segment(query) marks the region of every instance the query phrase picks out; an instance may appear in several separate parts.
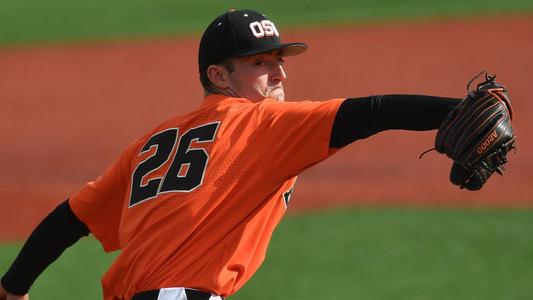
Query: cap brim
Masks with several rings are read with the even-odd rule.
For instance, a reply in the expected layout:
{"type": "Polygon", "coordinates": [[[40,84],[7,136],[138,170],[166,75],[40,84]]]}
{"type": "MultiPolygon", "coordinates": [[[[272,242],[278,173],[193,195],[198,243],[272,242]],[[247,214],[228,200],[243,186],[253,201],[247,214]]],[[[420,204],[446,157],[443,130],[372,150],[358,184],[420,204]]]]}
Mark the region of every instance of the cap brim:
{"type": "Polygon", "coordinates": [[[304,52],[308,49],[308,45],[304,43],[297,42],[295,43],[283,43],[270,45],[258,48],[238,54],[236,57],[240,57],[253,55],[268,52],[275,50],[282,50],[282,56],[292,56],[300,54],[304,52]]]}

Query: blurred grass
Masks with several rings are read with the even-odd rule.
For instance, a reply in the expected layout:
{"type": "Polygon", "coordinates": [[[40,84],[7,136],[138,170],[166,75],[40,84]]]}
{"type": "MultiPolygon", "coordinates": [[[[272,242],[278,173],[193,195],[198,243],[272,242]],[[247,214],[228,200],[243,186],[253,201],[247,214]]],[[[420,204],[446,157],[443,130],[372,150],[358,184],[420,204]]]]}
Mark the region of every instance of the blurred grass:
{"type": "Polygon", "coordinates": [[[512,0],[508,1],[494,0],[438,0],[434,1],[416,0],[386,0],[356,1],[342,0],[334,1],[318,0],[312,1],[298,0],[288,1],[282,0],[254,1],[186,0],[181,1],[169,0],[117,0],[113,1],[97,0],[89,1],[71,0],[53,0],[49,1],[27,0],[0,0],[0,44],[4,46],[37,43],[45,43],[65,41],[136,38],[141,38],[154,36],[161,37],[200,33],[214,17],[230,8],[253,8],[269,14],[281,28],[310,24],[316,26],[323,24],[370,23],[399,20],[425,19],[506,14],[531,14],[533,10],[533,0],[512,0]]]}
{"type": "MultiPolygon", "coordinates": [[[[452,210],[420,209],[377,209],[346,209],[287,216],[275,233],[264,265],[246,286],[230,299],[234,300],[245,299],[307,299],[400,299],[466,299],[473,300],[510,299],[519,300],[533,299],[533,210],[452,210]]],[[[67,299],[74,295],[80,300],[101,298],[99,278],[115,255],[105,255],[93,239],[85,239],[71,248],[39,278],[31,293],[34,299],[67,299]]],[[[6,269],[18,250],[19,245],[7,245],[0,248],[0,274],[6,269]]]]}
{"type": "Polygon", "coordinates": [[[368,209],[364,210],[338,210],[323,214],[316,214],[287,218],[276,233],[266,262],[249,284],[232,299],[411,299],[533,299],[533,217],[533,211],[489,210],[470,210],[464,211],[428,210],[368,209]]]}

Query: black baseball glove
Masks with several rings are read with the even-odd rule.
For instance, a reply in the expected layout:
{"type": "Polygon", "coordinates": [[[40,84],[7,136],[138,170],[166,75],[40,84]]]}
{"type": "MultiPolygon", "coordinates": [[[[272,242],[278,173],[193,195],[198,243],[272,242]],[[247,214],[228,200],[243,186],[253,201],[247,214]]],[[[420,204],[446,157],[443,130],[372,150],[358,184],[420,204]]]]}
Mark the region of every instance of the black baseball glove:
{"type": "Polygon", "coordinates": [[[454,161],[450,174],[450,179],[452,183],[468,190],[479,190],[494,172],[502,175],[504,165],[507,161],[507,153],[514,148],[515,138],[511,121],[513,112],[506,88],[495,81],[495,75],[492,76],[485,72],[482,72],[468,83],[467,88],[468,94],[447,116],[436,134],[435,149],[440,153],[445,154],[454,161]],[[484,73],[486,80],[478,84],[475,90],[470,90],[471,83],[484,73]]]}

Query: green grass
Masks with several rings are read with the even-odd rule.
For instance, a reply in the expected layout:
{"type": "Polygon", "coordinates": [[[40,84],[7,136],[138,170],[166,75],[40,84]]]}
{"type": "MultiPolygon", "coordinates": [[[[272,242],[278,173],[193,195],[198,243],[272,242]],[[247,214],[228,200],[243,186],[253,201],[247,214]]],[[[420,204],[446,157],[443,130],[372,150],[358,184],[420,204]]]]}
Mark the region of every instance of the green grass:
{"type": "Polygon", "coordinates": [[[531,14],[533,10],[533,0],[512,0],[508,1],[494,0],[437,0],[433,1],[419,0],[376,0],[366,1],[340,0],[336,1],[324,0],[308,1],[304,0],[236,1],[206,0],[119,0],[109,1],[101,0],[85,1],[53,0],[49,1],[27,0],[1,0],[0,5],[0,46],[34,43],[101,39],[136,38],[155,36],[164,37],[202,32],[209,21],[222,12],[230,8],[253,8],[269,14],[281,28],[295,26],[327,24],[380,22],[394,20],[429,19],[437,17],[493,15],[504,14],[531,14]]]}
{"type": "Polygon", "coordinates": [[[232,299],[409,299],[533,299],[533,211],[456,211],[434,210],[381,210],[345,210],[287,218],[275,234],[268,257],[263,267],[245,288],[232,299]]]}
{"type": "MultiPolygon", "coordinates": [[[[488,210],[380,209],[339,209],[324,212],[287,216],[275,233],[264,265],[246,286],[230,299],[234,300],[289,299],[293,300],[332,299],[410,299],[445,299],[494,300],[499,299],[528,300],[533,298],[533,211],[529,210],[488,210]]],[[[34,299],[68,299],[70,295],[76,295],[76,299],[98,299],[100,294],[99,277],[113,257],[102,253],[98,244],[93,239],[85,239],[70,249],[39,278],[31,293],[34,299]]],[[[19,245],[8,245],[0,248],[0,270],[5,270],[18,249],[19,245]]]]}

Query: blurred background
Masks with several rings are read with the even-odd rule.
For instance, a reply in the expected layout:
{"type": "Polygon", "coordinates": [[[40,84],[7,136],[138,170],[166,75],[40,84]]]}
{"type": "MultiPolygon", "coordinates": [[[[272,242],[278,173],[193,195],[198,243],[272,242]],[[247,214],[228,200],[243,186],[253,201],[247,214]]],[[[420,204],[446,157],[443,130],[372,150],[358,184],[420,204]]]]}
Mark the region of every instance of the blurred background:
{"type": "MultiPolygon", "coordinates": [[[[286,94],[291,101],[365,96],[375,94],[405,93],[464,97],[467,82],[483,69],[498,75],[498,80],[508,87],[515,111],[514,125],[518,138],[518,151],[509,155],[508,171],[503,177],[495,175],[480,192],[466,192],[454,187],[448,180],[450,160],[432,151],[419,161],[418,155],[433,146],[434,132],[386,132],[355,143],[300,176],[286,217],[275,233],[265,263],[250,283],[230,299],[451,299],[533,299],[533,186],[533,161],[530,149],[532,125],[528,118],[533,109],[527,99],[533,71],[533,2],[524,0],[418,1],[222,1],[208,0],[186,1],[34,1],[0,1],[0,135],[4,142],[0,154],[0,274],[7,269],[29,233],[48,212],[111,164],[127,144],[164,120],[199,107],[203,94],[198,79],[196,55],[200,34],[212,19],[231,8],[253,8],[272,18],[285,41],[305,41],[311,48],[305,54],[287,59],[286,94]]],[[[117,253],[105,254],[96,241],[88,237],[71,248],[38,279],[32,291],[33,299],[97,299],[102,297],[99,279],[117,253]]]]}

